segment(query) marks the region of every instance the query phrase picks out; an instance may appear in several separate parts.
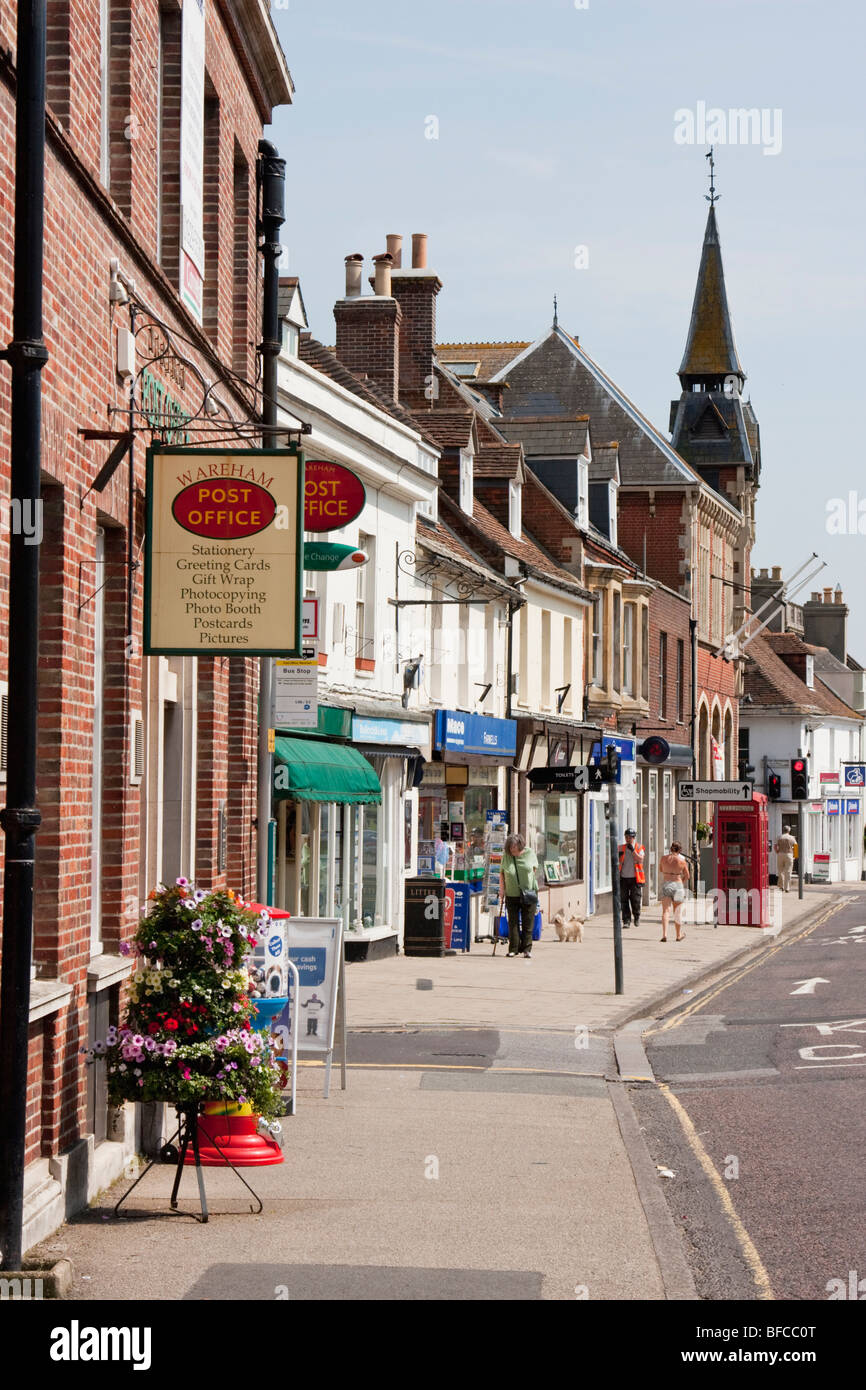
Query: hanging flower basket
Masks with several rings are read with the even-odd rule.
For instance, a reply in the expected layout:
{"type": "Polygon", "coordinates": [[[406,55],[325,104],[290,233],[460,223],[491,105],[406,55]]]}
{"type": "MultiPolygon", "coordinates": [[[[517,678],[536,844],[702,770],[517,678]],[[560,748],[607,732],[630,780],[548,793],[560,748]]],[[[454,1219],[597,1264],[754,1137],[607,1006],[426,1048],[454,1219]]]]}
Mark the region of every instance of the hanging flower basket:
{"type": "Polygon", "coordinates": [[[272,1062],[266,1038],[254,1029],[247,956],[266,924],[266,914],[251,913],[233,890],[202,891],[181,877],[173,887],[153,890],[132,942],[121,944],[120,951],[136,958],[136,971],[129,984],[129,1005],[124,1025],[110,1028],[105,1039],[96,1043],[89,1056],[104,1058],[107,1064],[109,1101],[113,1106],[129,1100],[185,1105],[217,1101],[250,1105],[254,1113],[268,1118],[282,1113],[279,1070],[272,1062]]]}

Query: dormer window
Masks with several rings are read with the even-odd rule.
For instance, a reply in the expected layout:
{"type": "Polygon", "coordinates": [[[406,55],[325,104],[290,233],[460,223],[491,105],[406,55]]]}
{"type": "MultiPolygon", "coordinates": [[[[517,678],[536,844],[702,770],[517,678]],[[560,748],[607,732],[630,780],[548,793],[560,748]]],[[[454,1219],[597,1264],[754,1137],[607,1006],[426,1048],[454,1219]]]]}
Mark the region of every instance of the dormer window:
{"type": "Polygon", "coordinates": [[[473,511],[473,453],[470,448],[460,449],[459,488],[459,505],[466,514],[471,516],[473,511]]]}
{"type": "Polygon", "coordinates": [[[611,480],[608,485],[608,505],[609,527],[609,538],[612,545],[618,546],[617,531],[617,498],[618,490],[616,482],[611,480]]]}
{"type": "Polygon", "coordinates": [[[589,524],[589,460],[584,456],[579,456],[578,461],[578,499],[575,511],[575,519],[578,525],[585,526],[589,524]]]}
{"type": "Polygon", "coordinates": [[[512,536],[519,539],[521,535],[522,525],[522,484],[512,479],[509,483],[509,531],[512,536]]]}

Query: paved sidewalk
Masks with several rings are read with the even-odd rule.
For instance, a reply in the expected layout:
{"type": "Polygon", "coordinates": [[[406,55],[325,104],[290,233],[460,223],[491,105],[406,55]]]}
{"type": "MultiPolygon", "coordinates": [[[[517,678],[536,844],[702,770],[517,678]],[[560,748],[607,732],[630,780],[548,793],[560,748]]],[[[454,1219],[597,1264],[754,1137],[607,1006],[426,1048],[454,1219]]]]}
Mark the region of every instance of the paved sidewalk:
{"type": "MultiPolygon", "coordinates": [[[[531,961],[507,957],[505,945],[498,946],[493,959],[491,943],[474,944],[469,953],[442,958],[396,957],[347,966],[347,1008],[350,1028],[374,1028],[412,1024],[488,1024],[495,1027],[526,1026],[541,1029],[610,1028],[632,1018],[745,951],[763,948],[777,933],[819,907],[830,889],[808,886],[801,902],[795,892],[778,896],[776,927],[768,930],[745,927],[696,924],[685,918],[685,940],[676,944],[671,923],[668,942],[660,943],[661,908],[658,904],[644,909],[639,926],[623,931],[624,995],[614,994],[613,924],[611,914],[598,915],[586,921],[583,943],[558,942],[553,928],[545,923],[542,940],[534,944],[531,961]],[[432,988],[417,988],[419,980],[432,982],[432,988]]],[[[694,899],[688,905],[688,917],[694,916],[694,899]]]]}
{"type": "MultiPolygon", "coordinates": [[[[76,1271],[71,1300],[557,1300],[660,1299],[692,1296],[677,1269],[681,1242],[663,1204],[652,1201],[657,1179],[635,1121],[619,1113],[628,1103],[613,1075],[610,1040],[598,1033],[686,989],[693,977],[774,940],[752,929],[687,926],[685,942],[659,943],[658,910],[650,910],[624,937],[626,995],[614,997],[611,919],[590,920],[583,944],[558,942],[548,929],[529,963],[479,945],[468,955],[429,960],[402,957],[347,967],[349,1027],[364,1033],[350,1042],[348,1089],[340,1092],[337,1070],[330,1099],[323,1100],[321,1066],[300,1069],[298,1114],[284,1121],[286,1161],[280,1166],[243,1170],[266,1204],[255,1217],[235,1175],[223,1169],[205,1170],[211,1221],[197,1226],[194,1176],[184,1175],[181,1213],[167,1209],[174,1169],[156,1165],[129,1200],[130,1220],[114,1220],[112,1208],[127,1179],[29,1253],[33,1259],[69,1257],[76,1271]],[[588,1050],[575,1050],[574,1028],[583,1024],[595,1032],[588,1050]],[[351,1067],[352,1048],[374,1060],[351,1067]],[[416,989],[417,979],[433,980],[433,990],[416,989]],[[442,1042],[430,1025],[446,1029],[442,1042]]],[[[785,901],[785,925],[830,902],[836,892],[825,887],[785,901]]]]}

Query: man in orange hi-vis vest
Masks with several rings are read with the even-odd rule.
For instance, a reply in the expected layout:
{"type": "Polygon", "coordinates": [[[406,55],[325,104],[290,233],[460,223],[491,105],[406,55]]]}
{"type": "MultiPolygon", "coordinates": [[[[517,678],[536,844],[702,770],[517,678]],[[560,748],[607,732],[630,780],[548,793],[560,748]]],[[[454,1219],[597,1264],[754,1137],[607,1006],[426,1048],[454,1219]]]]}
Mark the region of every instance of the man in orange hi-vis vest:
{"type": "Polygon", "coordinates": [[[619,846],[620,891],[622,925],[625,929],[630,926],[633,917],[635,926],[639,925],[642,899],[642,887],[645,881],[643,865],[645,849],[643,844],[636,843],[636,831],[629,827],[625,832],[625,843],[619,846]]]}

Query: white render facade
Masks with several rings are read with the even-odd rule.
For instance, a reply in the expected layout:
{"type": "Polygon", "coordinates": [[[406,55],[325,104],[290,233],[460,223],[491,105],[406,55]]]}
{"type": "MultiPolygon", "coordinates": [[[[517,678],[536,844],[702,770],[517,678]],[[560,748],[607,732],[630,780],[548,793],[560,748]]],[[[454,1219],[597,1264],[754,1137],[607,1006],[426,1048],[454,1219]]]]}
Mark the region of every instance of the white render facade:
{"type": "MultiPolygon", "coordinates": [[[[410,689],[407,709],[401,704],[407,663],[428,649],[424,608],[402,610],[398,626],[394,604],[397,559],[414,553],[416,511],[436,517],[438,452],[418,432],[297,357],[297,334],[290,329],[305,326],[296,297],[290,312],[278,373],[280,418],[290,424],[300,420],[312,427],[301,439],[306,459],[325,459],[345,466],[362,480],[367,497],[362,513],[346,527],[306,538],[352,545],[369,553],[369,564],[351,572],[305,572],[304,597],[318,599],[319,706],[347,712],[344,731],[374,767],[382,788],[381,805],[282,800],[277,803],[276,902],[297,915],[342,915],[356,939],[402,938],[405,876],[414,872],[417,852],[417,791],[411,787],[412,753],[430,757],[430,713],[424,706],[422,690],[410,689]]],[[[423,596],[408,565],[400,576],[401,597],[423,596]]]]}
{"type": "Polygon", "coordinates": [[[866,827],[864,790],[844,787],[843,765],[866,760],[866,730],[860,722],[823,715],[807,717],[789,712],[753,711],[745,704],[740,711],[740,728],[749,732],[749,758],[755,768],[756,787],[764,788],[768,772],[781,775],[781,800],[768,803],[771,875],[776,872],[776,857],[772,847],[784,826],[791,825],[796,836],[798,805],[791,800],[790,760],[800,752],[808,760],[811,799],[803,803],[804,841],[804,871],[810,875],[814,873],[814,855],[829,855],[829,881],[860,881],[863,870],[864,831],[866,827]],[[847,809],[856,802],[856,811],[847,809]]]}

